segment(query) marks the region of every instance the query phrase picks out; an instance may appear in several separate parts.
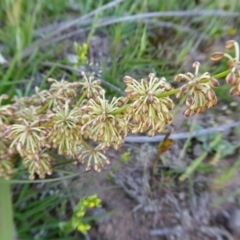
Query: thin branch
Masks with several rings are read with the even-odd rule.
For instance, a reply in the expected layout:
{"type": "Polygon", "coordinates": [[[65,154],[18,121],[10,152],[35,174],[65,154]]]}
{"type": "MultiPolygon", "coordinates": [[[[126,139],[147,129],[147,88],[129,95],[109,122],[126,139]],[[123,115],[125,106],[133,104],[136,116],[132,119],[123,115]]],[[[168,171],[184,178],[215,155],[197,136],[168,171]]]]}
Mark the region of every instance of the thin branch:
{"type": "MultiPolygon", "coordinates": [[[[231,123],[227,124],[224,124],[217,127],[211,127],[206,129],[202,129],[197,131],[189,132],[178,133],[172,134],[169,137],[169,138],[175,140],[191,138],[198,136],[211,134],[215,132],[219,132],[224,131],[228,129],[240,126],[240,121],[231,123]]],[[[157,136],[150,137],[146,136],[128,136],[123,140],[126,142],[144,143],[145,142],[159,142],[164,140],[165,135],[159,135],[157,136]]]]}
{"type": "MultiPolygon", "coordinates": [[[[81,74],[83,72],[79,70],[66,65],[46,61],[40,64],[43,66],[56,67],[57,67],[68,70],[73,72],[77,72],[81,74]]],[[[104,84],[102,85],[105,85],[119,93],[119,94],[124,95],[125,95],[125,92],[121,90],[121,89],[106,81],[102,79],[98,79],[104,84]]]]}

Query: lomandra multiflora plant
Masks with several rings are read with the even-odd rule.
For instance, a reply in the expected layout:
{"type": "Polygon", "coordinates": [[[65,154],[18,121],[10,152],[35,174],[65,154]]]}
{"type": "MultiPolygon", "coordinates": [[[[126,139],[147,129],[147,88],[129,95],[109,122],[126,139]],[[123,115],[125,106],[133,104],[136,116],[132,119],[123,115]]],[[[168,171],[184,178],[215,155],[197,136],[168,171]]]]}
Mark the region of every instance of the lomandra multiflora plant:
{"type": "Polygon", "coordinates": [[[182,73],[175,75],[174,81],[183,83],[180,88],[173,88],[164,77],[158,78],[153,73],[149,74],[148,78],[144,78],[139,81],[127,76],[122,80],[126,83],[125,96],[118,98],[114,98],[110,101],[106,99],[104,89],[100,86],[101,82],[90,75],[85,73],[79,82],[58,81],[54,79],[48,79],[51,83],[50,89],[40,91],[37,87],[35,94],[30,97],[14,98],[10,104],[2,106],[2,102],[8,95],[1,95],[0,100],[0,176],[8,178],[12,175],[16,161],[20,155],[23,163],[28,170],[32,180],[37,176],[44,178],[52,173],[52,165],[54,161],[51,152],[57,151],[58,154],[86,165],[87,170],[93,169],[99,171],[110,162],[105,153],[108,148],[112,146],[116,149],[119,149],[128,133],[146,133],[150,136],[163,131],[166,124],[171,124],[173,119],[171,112],[175,105],[170,97],[174,95],[178,99],[186,95],[186,109],[183,114],[187,117],[203,112],[217,104],[217,98],[214,89],[219,86],[218,78],[226,77],[226,82],[232,86],[230,95],[240,95],[240,74],[239,47],[237,42],[232,40],[226,42],[226,49],[235,49],[235,56],[233,57],[226,53],[218,52],[212,54],[211,59],[217,61],[225,57],[229,59],[228,64],[229,70],[214,76],[207,72],[200,74],[200,62],[193,62],[193,73],[182,73]],[[98,144],[94,147],[90,146],[87,142],[91,139],[98,144]]]}

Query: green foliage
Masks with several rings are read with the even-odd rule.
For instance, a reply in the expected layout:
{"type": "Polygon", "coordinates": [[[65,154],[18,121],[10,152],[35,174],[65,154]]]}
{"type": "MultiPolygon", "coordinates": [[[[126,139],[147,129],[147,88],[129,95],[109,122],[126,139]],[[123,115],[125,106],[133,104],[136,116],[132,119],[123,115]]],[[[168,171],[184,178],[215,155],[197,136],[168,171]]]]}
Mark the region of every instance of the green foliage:
{"type": "Polygon", "coordinates": [[[88,49],[88,45],[85,43],[81,45],[78,45],[77,42],[74,42],[74,49],[77,55],[77,63],[75,65],[76,68],[82,65],[87,63],[87,57],[88,49]]]}
{"type": "Polygon", "coordinates": [[[84,234],[85,234],[90,230],[91,226],[84,218],[87,210],[89,208],[93,208],[100,207],[101,205],[101,201],[96,194],[91,196],[85,197],[81,199],[76,207],[70,221],[64,222],[60,222],[59,225],[60,229],[64,232],[70,232],[76,229],[77,230],[84,234]]]}

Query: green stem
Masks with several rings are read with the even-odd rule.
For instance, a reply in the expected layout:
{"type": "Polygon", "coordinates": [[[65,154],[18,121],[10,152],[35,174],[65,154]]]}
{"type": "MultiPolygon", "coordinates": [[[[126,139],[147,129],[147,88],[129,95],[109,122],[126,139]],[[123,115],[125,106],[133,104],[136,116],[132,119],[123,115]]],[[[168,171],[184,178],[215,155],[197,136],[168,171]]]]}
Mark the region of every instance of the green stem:
{"type": "Polygon", "coordinates": [[[49,106],[49,104],[48,101],[45,105],[38,110],[37,114],[41,114],[45,112],[48,108],[49,106]]]}
{"type": "MultiPolygon", "coordinates": [[[[176,94],[180,89],[181,88],[176,88],[178,89],[174,89],[168,92],[166,92],[162,93],[157,96],[159,98],[161,98],[176,94]]],[[[228,71],[225,71],[221,73],[217,74],[213,76],[211,77],[213,78],[217,78],[215,79],[221,78],[227,76],[227,75],[230,71],[231,70],[226,70],[228,71]]]]}
{"type": "Polygon", "coordinates": [[[127,104],[123,106],[114,111],[112,114],[115,115],[119,114],[125,111],[130,105],[131,104],[127,104]]]}
{"type": "Polygon", "coordinates": [[[84,92],[81,96],[77,103],[76,102],[76,107],[80,106],[80,105],[85,97],[86,97],[87,93],[87,91],[84,91],[84,92]]]}
{"type": "Polygon", "coordinates": [[[82,138],[82,143],[87,149],[92,150],[94,149],[83,139],[82,138]]]}
{"type": "Polygon", "coordinates": [[[4,182],[0,182],[0,233],[1,239],[6,240],[14,240],[14,231],[13,214],[13,210],[11,194],[11,185],[9,182],[5,181],[4,182]]]}

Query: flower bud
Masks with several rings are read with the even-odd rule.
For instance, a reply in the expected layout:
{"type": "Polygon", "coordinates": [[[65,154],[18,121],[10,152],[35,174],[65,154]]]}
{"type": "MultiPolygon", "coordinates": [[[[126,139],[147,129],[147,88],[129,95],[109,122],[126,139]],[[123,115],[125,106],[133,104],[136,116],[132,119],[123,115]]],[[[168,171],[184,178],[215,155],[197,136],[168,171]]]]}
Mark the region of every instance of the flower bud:
{"type": "Polygon", "coordinates": [[[156,112],[156,113],[160,113],[162,111],[162,107],[161,103],[156,103],[154,106],[154,108],[156,112]]]}
{"type": "Polygon", "coordinates": [[[86,129],[87,131],[87,124],[83,125],[81,128],[81,132],[82,134],[85,133],[86,129]]]}
{"type": "Polygon", "coordinates": [[[168,109],[171,110],[175,107],[175,104],[171,101],[169,101],[167,105],[168,109]]]}
{"type": "Polygon", "coordinates": [[[233,49],[235,44],[235,41],[234,40],[230,40],[225,43],[225,47],[228,49],[233,49]]]}
{"type": "Polygon", "coordinates": [[[146,78],[142,78],[144,79],[141,79],[141,84],[145,85],[146,87],[148,84],[148,80],[146,78]]]}
{"type": "Polygon", "coordinates": [[[155,126],[155,130],[159,132],[161,132],[163,128],[163,123],[159,121],[158,121],[155,126]]]}
{"type": "Polygon", "coordinates": [[[132,93],[133,93],[133,91],[132,87],[129,86],[123,91],[128,95],[132,93]]]}
{"type": "Polygon", "coordinates": [[[195,115],[196,114],[202,112],[204,112],[206,108],[205,106],[199,106],[195,109],[194,110],[195,115]]]}
{"type": "Polygon", "coordinates": [[[187,107],[191,107],[195,102],[194,98],[192,97],[194,96],[188,96],[188,98],[186,100],[186,105],[187,107]]]}
{"type": "Polygon", "coordinates": [[[140,100],[137,100],[133,102],[132,106],[135,110],[136,109],[140,106],[141,102],[140,100]]]}
{"type": "Polygon", "coordinates": [[[180,92],[183,94],[187,92],[189,88],[189,84],[185,83],[187,84],[185,84],[180,88],[180,92]]]}
{"type": "Polygon", "coordinates": [[[144,124],[148,129],[152,124],[152,119],[149,117],[147,117],[144,122],[144,124]]]}
{"type": "Polygon", "coordinates": [[[193,115],[194,115],[194,114],[193,110],[189,109],[186,109],[183,114],[187,117],[189,117],[193,115]]]}
{"type": "Polygon", "coordinates": [[[169,91],[173,88],[172,85],[166,82],[165,81],[164,86],[165,90],[168,91],[169,91]]]}
{"type": "Polygon", "coordinates": [[[152,130],[148,131],[148,136],[152,137],[152,135],[153,137],[155,133],[154,129],[150,129],[152,130]]]}
{"type": "Polygon", "coordinates": [[[141,117],[138,115],[134,115],[133,120],[134,123],[139,124],[141,121],[141,117]]]}
{"type": "Polygon", "coordinates": [[[132,114],[133,112],[133,106],[132,108],[131,106],[127,108],[126,113],[128,114],[132,114]]]}
{"type": "Polygon", "coordinates": [[[224,53],[220,52],[216,52],[211,55],[211,60],[215,61],[219,61],[220,60],[224,57],[224,53]]]}
{"type": "Polygon", "coordinates": [[[213,106],[213,102],[212,101],[208,101],[207,103],[206,101],[205,107],[207,108],[211,108],[213,106]]]}
{"type": "Polygon", "coordinates": [[[218,80],[214,78],[210,78],[209,81],[210,86],[214,88],[216,88],[220,85],[219,84],[218,80]]]}
{"type": "Polygon", "coordinates": [[[100,122],[105,122],[107,118],[105,113],[103,113],[100,117],[100,122]]]}
{"type": "Polygon", "coordinates": [[[183,78],[182,74],[179,74],[175,76],[174,79],[175,82],[180,82],[183,78]]]}
{"type": "Polygon", "coordinates": [[[133,80],[133,78],[129,76],[125,76],[123,79],[124,82],[128,85],[128,84],[132,84],[133,80]]]}
{"type": "Polygon", "coordinates": [[[227,63],[227,64],[229,68],[233,68],[235,64],[235,61],[232,59],[230,59],[227,63]]]}
{"type": "Polygon", "coordinates": [[[48,78],[48,82],[52,82],[56,81],[56,80],[52,78],[48,78]]]}
{"type": "Polygon", "coordinates": [[[208,89],[206,95],[207,100],[212,101],[216,98],[215,92],[211,89],[208,89]]]}
{"type": "Polygon", "coordinates": [[[167,124],[170,124],[172,122],[173,118],[170,112],[167,112],[165,115],[166,121],[167,119],[167,124]]]}
{"type": "Polygon", "coordinates": [[[149,78],[154,78],[155,76],[155,74],[154,73],[150,73],[149,76],[149,78]]]}
{"type": "Polygon", "coordinates": [[[101,80],[97,80],[92,83],[95,85],[101,85],[101,80]]]}
{"type": "Polygon", "coordinates": [[[234,85],[236,82],[236,77],[235,73],[231,72],[227,75],[226,80],[226,82],[231,85],[234,85]]]}
{"type": "Polygon", "coordinates": [[[143,104],[142,109],[142,113],[144,114],[148,112],[148,105],[147,104],[143,104]]]}
{"type": "Polygon", "coordinates": [[[179,100],[179,98],[183,97],[183,95],[181,91],[180,91],[176,93],[176,98],[178,98],[179,100]]]}
{"type": "Polygon", "coordinates": [[[196,61],[195,61],[192,66],[194,68],[199,67],[200,66],[200,62],[196,61]]]}
{"type": "Polygon", "coordinates": [[[152,94],[148,94],[147,101],[150,105],[151,104],[154,102],[154,98],[152,94]]]}

